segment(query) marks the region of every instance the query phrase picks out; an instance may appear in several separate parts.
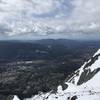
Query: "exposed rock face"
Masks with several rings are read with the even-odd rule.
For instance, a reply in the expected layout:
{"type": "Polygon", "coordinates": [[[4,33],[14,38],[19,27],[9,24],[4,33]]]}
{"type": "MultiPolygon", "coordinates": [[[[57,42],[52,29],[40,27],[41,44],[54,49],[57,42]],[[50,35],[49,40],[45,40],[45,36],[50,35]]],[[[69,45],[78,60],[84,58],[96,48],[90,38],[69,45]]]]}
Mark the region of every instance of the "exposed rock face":
{"type": "Polygon", "coordinates": [[[70,99],[72,100],[76,100],[77,98],[77,96],[74,96],[70,99]]]}
{"type": "Polygon", "coordinates": [[[99,68],[95,69],[95,70],[91,72],[91,70],[89,69],[84,70],[84,73],[83,71],[78,82],[77,85],[80,85],[86,82],[95,76],[100,70],[100,68],[99,68]]]}

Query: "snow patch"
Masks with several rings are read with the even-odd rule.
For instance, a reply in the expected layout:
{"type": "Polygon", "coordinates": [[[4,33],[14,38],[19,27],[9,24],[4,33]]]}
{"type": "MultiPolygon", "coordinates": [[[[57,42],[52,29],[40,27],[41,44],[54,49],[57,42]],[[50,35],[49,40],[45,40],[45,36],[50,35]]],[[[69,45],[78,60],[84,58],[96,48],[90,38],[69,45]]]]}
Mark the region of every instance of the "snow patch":
{"type": "Polygon", "coordinates": [[[15,95],[13,99],[14,100],[21,100],[15,95]]]}

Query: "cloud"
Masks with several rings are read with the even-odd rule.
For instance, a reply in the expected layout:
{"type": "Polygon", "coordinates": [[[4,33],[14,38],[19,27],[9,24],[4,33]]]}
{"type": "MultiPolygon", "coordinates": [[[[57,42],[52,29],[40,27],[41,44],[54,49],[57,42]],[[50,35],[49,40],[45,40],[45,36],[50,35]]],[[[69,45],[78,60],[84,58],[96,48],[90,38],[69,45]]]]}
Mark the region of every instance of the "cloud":
{"type": "Polygon", "coordinates": [[[38,36],[45,36],[53,34],[66,35],[66,37],[71,37],[75,38],[75,36],[82,38],[96,37],[100,36],[100,0],[1,0],[0,3],[0,34],[10,38],[11,37],[23,37],[27,36],[31,38],[31,37],[38,36]]]}

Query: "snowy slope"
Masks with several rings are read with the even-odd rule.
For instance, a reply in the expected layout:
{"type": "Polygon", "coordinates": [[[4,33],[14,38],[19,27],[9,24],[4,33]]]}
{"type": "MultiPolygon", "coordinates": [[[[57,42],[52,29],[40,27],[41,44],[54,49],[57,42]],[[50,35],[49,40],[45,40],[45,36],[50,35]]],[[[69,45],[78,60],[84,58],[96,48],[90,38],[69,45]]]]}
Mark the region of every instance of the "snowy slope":
{"type": "Polygon", "coordinates": [[[83,85],[81,84],[86,83],[87,84],[88,83],[92,85],[93,87],[93,84],[91,84],[91,81],[96,82],[95,84],[96,86],[100,86],[98,83],[98,81],[100,82],[99,80],[100,78],[100,76],[97,74],[100,74],[100,50],[98,50],[91,59],[87,62],[85,62],[85,63],[81,68],[76,71],[75,72],[73,76],[70,77],[72,78],[69,78],[67,82],[69,82],[73,83],[77,85],[83,85]]]}
{"type": "MultiPolygon", "coordinates": [[[[82,67],[73,73],[69,77],[64,84],[64,85],[68,86],[67,87],[63,89],[63,86],[58,86],[57,92],[55,93],[51,91],[52,92],[45,93],[47,94],[42,93],[38,95],[36,95],[29,99],[28,98],[24,100],[100,100],[100,48],[89,61],[85,63],[82,67]],[[77,99],[72,99],[72,98],[76,98],[77,99]]],[[[18,100],[20,99],[15,96],[15,99],[12,100],[18,100]]]]}

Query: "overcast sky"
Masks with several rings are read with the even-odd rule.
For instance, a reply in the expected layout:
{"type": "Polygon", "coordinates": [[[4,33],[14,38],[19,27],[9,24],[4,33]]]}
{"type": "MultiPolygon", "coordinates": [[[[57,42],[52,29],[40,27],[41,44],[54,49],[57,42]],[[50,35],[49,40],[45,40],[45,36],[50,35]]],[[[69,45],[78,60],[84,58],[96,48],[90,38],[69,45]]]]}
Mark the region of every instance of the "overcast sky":
{"type": "Polygon", "coordinates": [[[100,39],[100,0],[0,0],[0,39],[30,39],[48,37],[59,38],[61,37],[79,39],[100,39]]]}

